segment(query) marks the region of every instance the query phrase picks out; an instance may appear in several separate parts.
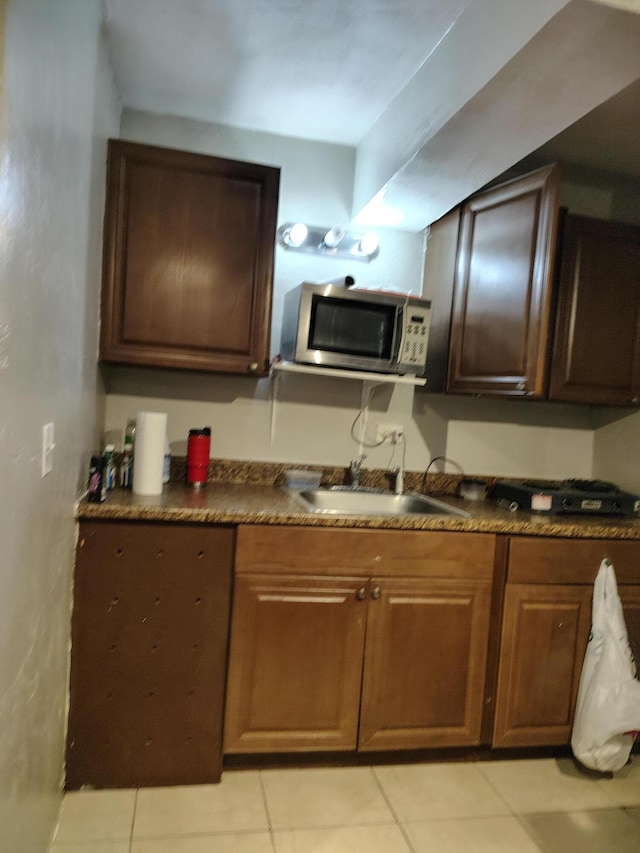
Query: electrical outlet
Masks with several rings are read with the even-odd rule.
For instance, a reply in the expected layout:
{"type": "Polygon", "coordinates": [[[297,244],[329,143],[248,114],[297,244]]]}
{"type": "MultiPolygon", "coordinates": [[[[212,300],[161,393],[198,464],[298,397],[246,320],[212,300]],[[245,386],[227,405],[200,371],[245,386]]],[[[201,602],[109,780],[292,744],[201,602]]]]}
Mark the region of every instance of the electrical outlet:
{"type": "Polygon", "coordinates": [[[402,424],[392,423],[378,423],[376,426],[376,442],[388,441],[395,444],[404,433],[404,428],[402,424]]]}

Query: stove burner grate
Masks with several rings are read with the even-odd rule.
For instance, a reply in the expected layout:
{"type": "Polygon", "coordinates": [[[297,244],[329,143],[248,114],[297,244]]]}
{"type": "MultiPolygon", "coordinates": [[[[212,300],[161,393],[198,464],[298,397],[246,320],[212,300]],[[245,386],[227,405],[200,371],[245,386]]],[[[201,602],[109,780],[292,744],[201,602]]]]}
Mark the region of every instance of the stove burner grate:
{"type": "Polygon", "coordinates": [[[609,482],[596,480],[576,479],[568,479],[564,481],[566,487],[579,491],[591,493],[615,493],[621,491],[618,487],[609,482]]]}
{"type": "Polygon", "coordinates": [[[562,483],[547,481],[526,480],[522,482],[523,486],[542,492],[557,491],[561,490],[563,487],[562,483]]]}

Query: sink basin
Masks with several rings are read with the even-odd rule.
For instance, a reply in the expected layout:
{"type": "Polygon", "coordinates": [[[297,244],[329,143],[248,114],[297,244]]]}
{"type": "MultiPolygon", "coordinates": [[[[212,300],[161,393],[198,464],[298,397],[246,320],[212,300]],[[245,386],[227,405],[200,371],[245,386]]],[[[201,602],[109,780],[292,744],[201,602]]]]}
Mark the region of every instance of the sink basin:
{"type": "Polygon", "coordinates": [[[294,496],[308,511],[327,514],[356,515],[443,515],[470,518],[469,513],[450,506],[436,499],[416,494],[405,494],[397,495],[392,493],[351,490],[336,490],[320,488],[293,492],[294,496]]]}

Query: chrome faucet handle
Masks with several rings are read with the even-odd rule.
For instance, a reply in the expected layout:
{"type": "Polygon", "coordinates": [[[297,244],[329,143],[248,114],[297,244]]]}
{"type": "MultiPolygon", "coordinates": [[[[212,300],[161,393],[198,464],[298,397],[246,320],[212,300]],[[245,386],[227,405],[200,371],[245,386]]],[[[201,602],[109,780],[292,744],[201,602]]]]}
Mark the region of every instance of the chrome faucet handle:
{"type": "Polygon", "coordinates": [[[366,454],[363,454],[356,459],[350,461],[350,470],[355,471],[359,471],[361,468],[363,463],[366,458],[366,454]]]}
{"type": "Polygon", "coordinates": [[[362,464],[366,458],[366,454],[362,454],[361,456],[356,459],[350,461],[349,472],[352,486],[358,486],[359,484],[362,464]]]}

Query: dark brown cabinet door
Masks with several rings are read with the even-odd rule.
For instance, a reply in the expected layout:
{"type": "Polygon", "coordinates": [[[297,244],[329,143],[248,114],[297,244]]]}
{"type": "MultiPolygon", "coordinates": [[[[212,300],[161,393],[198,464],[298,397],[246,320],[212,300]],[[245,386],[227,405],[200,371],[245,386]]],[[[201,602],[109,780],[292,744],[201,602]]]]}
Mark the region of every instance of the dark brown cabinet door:
{"type": "Polygon", "coordinates": [[[268,367],[274,248],[280,171],[276,168],[111,139],[109,149],[104,249],[101,343],[100,356],[103,361],[246,374],[264,374],[268,367]]]}
{"type": "Polygon", "coordinates": [[[72,632],[70,703],[65,786],[120,787],[195,784],[219,781],[222,767],[222,725],[234,538],[233,528],[220,526],[111,522],[82,522],[80,529],[75,576],[72,632]]]}
{"type": "Polygon", "coordinates": [[[366,579],[256,574],[236,576],[228,678],[224,748],[226,753],[251,753],[355,749],[356,745],[368,587],[366,579]]]}
{"type": "Polygon", "coordinates": [[[618,405],[640,404],[640,227],[569,215],[565,221],[559,288],[557,324],[549,393],[550,399],[618,405]]]}
{"type": "Polygon", "coordinates": [[[480,743],[480,735],[489,628],[491,581],[377,578],[372,580],[368,614],[359,747],[363,750],[473,745],[480,743]]]}
{"type": "Polygon", "coordinates": [[[638,673],[640,673],[640,585],[633,585],[627,586],[619,585],[618,590],[623,608],[624,614],[629,640],[634,656],[638,673]]]}
{"type": "Polygon", "coordinates": [[[453,303],[447,390],[451,392],[484,393],[517,396],[542,397],[546,392],[546,368],[552,292],[553,262],[557,221],[558,175],[553,165],[479,193],[466,202],[462,211],[453,303]]]}
{"type": "Polygon", "coordinates": [[[533,585],[507,584],[505,596],[493,747],[557,745],[569,743],[579,681],[591,623],[591,586],[533,585]]]}

